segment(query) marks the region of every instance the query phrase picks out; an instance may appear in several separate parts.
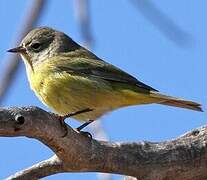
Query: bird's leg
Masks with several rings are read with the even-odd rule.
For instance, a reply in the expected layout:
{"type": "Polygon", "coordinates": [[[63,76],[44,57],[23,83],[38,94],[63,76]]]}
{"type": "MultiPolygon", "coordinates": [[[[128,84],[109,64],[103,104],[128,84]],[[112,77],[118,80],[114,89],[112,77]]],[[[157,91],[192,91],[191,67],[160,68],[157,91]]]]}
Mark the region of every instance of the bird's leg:
{"type": "Polygon", "coordinates": [[[88,132],[84,131],[81,131],[81,130],[93,122],[95,121],[92,120],[90,120],[86,122],[81,125],[77,128],[75,129],[78,131],[83,135],[89,137],[91,139],[92,139],[92,135],[88,132]]]}
{"type": "Polygon", "coordinates": [[[65,119],[76,115],[77,115],[88,112],[93,111],[93,109],[88,108],[78,111],[70,113],[62,117],[65,119]]]}
{"type": "Polygon", "coordinates": [[[81,125],[77,128],[76,127],[77,131],[80,131],[87,126],[93,122],[93,120],[90,120],[86,122],[81,125]]]}
{"type": "MultiPolygon", "coordinates": [[[[93,110],[89,108],[88,108],[78,111],[70,113],[66,115],[62,116],[55,114],[56,118],[60,121],[61,126],[64,128],[65,132],[63,136],[61,137],[65,137],[66,136],[68,132],[67,131],[67,125],[64,120],[67,118],[77,115],[80,115],[78,114],[89,112],[93,110]]],[[[76,129],[80,132],[82,131],[79,131],[86,126],[88,125],[86,125],[81,128],[80,129],[80,130],[76,129]]],[[[85,124],[84,122],[83,126],[85,124]]]]}

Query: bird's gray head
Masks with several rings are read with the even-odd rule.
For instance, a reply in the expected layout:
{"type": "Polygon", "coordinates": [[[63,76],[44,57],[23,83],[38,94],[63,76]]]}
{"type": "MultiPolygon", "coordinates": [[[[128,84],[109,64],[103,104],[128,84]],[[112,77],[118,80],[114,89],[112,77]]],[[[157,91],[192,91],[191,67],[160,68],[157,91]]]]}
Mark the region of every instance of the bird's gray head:
{"type": "Polygon", "coordinates": [[[21,42],[19,47],[8,50],[10,52],[16,53],[20,53],[22,55],[29,61],[30,61],[29,64],[33,64],[39,61],[43,61],[48,58],[56,55],[59,53],[65,52],[69,52],[77,49],[81,47],[80,46],[70,38],[70,37],[63,33],[47,27],[40,27],[34,29],[27,34],[21,42]]]}

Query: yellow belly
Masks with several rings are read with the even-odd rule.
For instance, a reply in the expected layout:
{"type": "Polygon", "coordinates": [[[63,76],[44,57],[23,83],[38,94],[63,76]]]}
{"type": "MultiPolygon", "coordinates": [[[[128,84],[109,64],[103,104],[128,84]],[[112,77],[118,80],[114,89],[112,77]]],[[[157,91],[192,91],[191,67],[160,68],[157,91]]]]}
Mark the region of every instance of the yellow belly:
{"type": "Polygon", "coordinates": [[[44,75],[37,75],[33,76],[31,82],[31,86],[35,93],[41,100],[45,104],[54,110],[58,114],[64,115],[84,109],[88,108],[95,109],[89,113],[84,113],[74,117],[75,118],[81,120],[90,120],[88,119],[94,120],[98,118],[107,112],[115,108],[118,104],[116,106],[116,102],[118,102],[118,94],[110,93],[114,91],[110,87],[105,85],[104,83],[89,79],[78,76],[72,76],[66,73],[61,74],[55,73],[44,77],[44,75]]]}
{"type": "Polygon", "coordinates": [[[52,109],[57,113],[61,115],[66,115],[70,113],[89,108],[93,109],[93,112],[83,113],[74,117],[75,119],[84,121],[91,120],[95,120],[108,112],[121,107],[138,104],[147,104],[153,102],[151,98],[144,94],[135,92],[127,88],[128,87],[115,86],[111,83],[101,79],[91,78],[84,77],[80,76],[71,75],[67,73],[60,73],[48,71],[44,71],[40,71],[30,73],[29,77],[30,84],[32,89],[42,102],[48,106],[52,109]]]}

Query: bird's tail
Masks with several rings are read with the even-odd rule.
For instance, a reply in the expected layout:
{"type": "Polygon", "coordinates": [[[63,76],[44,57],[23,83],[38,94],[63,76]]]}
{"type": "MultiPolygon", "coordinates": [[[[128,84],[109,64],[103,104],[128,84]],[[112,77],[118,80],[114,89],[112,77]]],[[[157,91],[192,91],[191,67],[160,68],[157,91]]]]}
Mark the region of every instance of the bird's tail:
{"type": "Polygon", "coordinates": [[[189,109],[197,111],[201,111],[201,112],[203,111],[201,106],[202,105],[195,102],[186,100],[185,100],[178,98],[170,96],[168,96],[161,94],[160,93],[155,91],[151,91],[150,94],[150,96],[156,99],[159,99],[159,101],[155,103],[159,104],[171,106],[183,108],[189,109]]]}

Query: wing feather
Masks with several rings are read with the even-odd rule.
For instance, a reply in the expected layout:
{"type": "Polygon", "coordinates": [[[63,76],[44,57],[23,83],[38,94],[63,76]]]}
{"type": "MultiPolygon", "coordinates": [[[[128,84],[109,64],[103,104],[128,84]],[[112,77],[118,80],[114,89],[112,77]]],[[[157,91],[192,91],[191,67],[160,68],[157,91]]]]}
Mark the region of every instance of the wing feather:
{"type": "Polygon", "coordinates": [[[102,60],[101,61],[99,60],[83,58],[78,58],[80,59],[76,59],[68,61],[67,65],[59,65],[57,66],[58,70],[66,72],[72,74],[77,74],[82,76],[86,76],[95,77],[103,79],[107,81],[111,81],[128,84],[138,86],[139,88],[143,88],[150,91],[150,90],[157,91],[157,90],[143,83],[127,73],[116,67],[102,60]]]}

